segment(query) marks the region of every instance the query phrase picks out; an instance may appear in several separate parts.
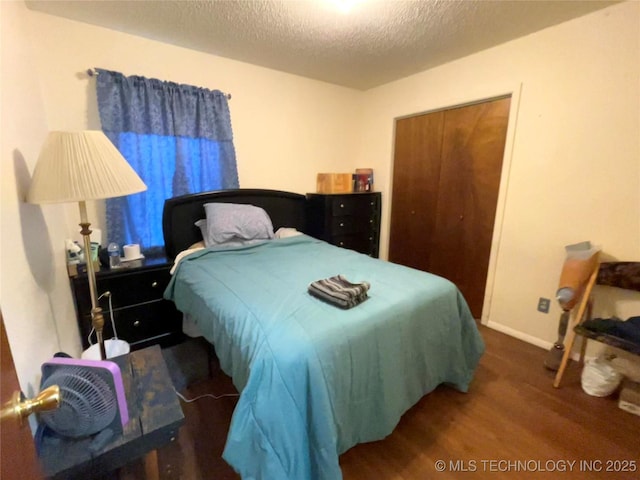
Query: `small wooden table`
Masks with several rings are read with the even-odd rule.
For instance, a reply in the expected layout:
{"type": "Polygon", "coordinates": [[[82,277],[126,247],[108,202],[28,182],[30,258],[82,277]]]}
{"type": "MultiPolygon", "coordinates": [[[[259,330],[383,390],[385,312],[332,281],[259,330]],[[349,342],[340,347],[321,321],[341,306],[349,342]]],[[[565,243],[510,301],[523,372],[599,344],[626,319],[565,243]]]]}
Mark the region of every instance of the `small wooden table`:
{"type": "Polygon", "coordinates": [[[148,454],[151,459],[156,458],[155,450],[177,439],[179,427],[184,423],[184,416],[159,346],[155,345],[111,360],[120,366],[123,379],[130,420],[124,427],[123,433],[116,435],[99,450],[92,453],[90,447],[92,438],[76,439],[63,438],[56,435],[44,435],[39,446],[39,453],[44,473],[47,477],[55,480],[88,479],[98,476],[102,476],[132,461],[148,454]]]}

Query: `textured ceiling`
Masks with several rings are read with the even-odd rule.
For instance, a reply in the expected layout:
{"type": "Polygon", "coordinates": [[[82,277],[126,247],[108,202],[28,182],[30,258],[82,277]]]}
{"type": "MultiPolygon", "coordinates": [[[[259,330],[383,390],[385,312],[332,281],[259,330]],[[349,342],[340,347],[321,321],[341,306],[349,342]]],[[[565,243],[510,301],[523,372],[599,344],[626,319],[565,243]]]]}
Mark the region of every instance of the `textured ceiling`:
{"type": "Polygon", "coordinates": [[[347,13],[338,7],[349,0],[313,0],[255,1],[251,0],[183,1],[26,1],[28,8],[184,47],[336,84],[364,90],[407,76],[591,12],[617,2],[608,1],[552,0],[453,1],[449,0],[404,1],[400,0],[356,0],[347,13]]]}

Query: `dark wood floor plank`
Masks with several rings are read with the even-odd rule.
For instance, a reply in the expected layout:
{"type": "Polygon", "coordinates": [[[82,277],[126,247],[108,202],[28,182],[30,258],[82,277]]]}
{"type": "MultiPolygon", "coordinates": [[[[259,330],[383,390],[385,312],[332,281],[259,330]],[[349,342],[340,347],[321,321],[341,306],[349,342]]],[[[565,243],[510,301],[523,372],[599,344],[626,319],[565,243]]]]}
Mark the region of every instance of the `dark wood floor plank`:
{"type": "MultiPolygon", "coordinates": [[[[616,397],[596,398],[583,393],[580,384],[580,367],[574,363],[570,364],[560,389],[552,388],[554,373],[543,368],[546,351],[485,327],[480,327],[487,346],[468,394],[461,393],[442,385],[405,413],[393,433],[383,440],[355,446],[339,458],[345,480],[487,479],[495,480],[532,479],[640,479],[640,418],[618,408],[616,397]],[[605,472],[607,460],[636,461],[636,472],[605,472]],[[513,466],[498,465],[489,461],[528,462],[528,470],[533,466],[539,471],[515,471],[513,466]],[[548,466],[557,467],[575,460],[571,472],[543,471],[548,466]],[[447,468],[442,472],[436,472],[435,463],[444,459],[447,468]],[[450,466],[470,469],[475,464],[475,471],[452,472],[450,466]],[[586,471],[588,466],[602,471],[586,471]]],[[[180,432],[179,441],[158,451],[161,479],[180,478],[184,480],[235,480],[239,478],[221,457],[236,398],[204,398],[188,404],[182,403],[186,421],[180,432]],[[165,473],[168,462],[174,475],[165,473]]],[[[230,380],[216,367],[211,378],[190,386],[183,393],[190,397],[208,393],[220,394],[236,392],[230,380]]],[[[123,480],[138,478],[124,474],[123,480]]]]}

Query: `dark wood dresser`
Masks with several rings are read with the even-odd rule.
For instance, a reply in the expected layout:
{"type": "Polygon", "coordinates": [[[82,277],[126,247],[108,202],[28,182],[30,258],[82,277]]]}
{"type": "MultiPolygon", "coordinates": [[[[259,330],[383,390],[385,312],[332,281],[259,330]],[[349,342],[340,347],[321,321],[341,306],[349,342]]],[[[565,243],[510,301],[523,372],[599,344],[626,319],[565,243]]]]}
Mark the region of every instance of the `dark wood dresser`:
{"type": "MultiPolygon", "coordinates": [[[[163,293],[170,279],[170,263],[163,257],[138,260],[136,265],[111,270],[107,269],[96,272],[97,297],[107,291],[111,292],[111,304],[118,338],[129,342],[132,351],[156,344],[163,347],[173,345],[183,340],[182,325],[182,314],[177,310],[172,302],[163,299],[163,293]]],[[[88,337],[91,331],[91,303],[87,275],[71,276],[71,286],[76,308],[78,322],[84,350],[89,347],[88,337]]],[[[105,340],[114,337],[109,310],[109,297],[103,296],[99,301],[105,319],[104,334],[105,340]]],[[[96,342],[95,332],[92,336],[92,343],[96,342]]]]}
{"type": "Polygon", "coordinates": [[[314,237],[344,248],[351,249],[377,258],[379,254],[380,222],[381,216],[381,192],[364,192],[362,193],[336,194],[323,194],[311,193],[307,194],[307,222],[306,233],[314,237]]]}

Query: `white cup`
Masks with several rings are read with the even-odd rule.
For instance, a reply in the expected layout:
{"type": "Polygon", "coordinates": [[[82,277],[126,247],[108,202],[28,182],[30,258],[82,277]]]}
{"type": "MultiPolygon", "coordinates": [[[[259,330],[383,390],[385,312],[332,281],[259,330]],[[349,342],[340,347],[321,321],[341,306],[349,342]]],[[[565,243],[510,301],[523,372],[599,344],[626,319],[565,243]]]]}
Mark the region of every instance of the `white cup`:
{"type": "Polygon", "coordinates": [[[141,257],[140,248],[140,244],[129,244],[123,246],[124,258],[125,261],[133,260],[137,259],[141,257]]]}

